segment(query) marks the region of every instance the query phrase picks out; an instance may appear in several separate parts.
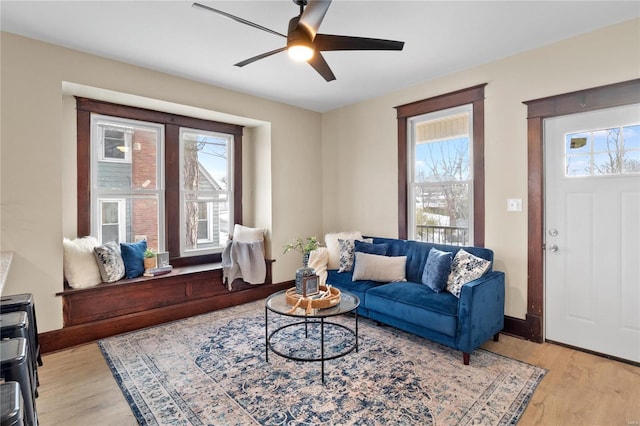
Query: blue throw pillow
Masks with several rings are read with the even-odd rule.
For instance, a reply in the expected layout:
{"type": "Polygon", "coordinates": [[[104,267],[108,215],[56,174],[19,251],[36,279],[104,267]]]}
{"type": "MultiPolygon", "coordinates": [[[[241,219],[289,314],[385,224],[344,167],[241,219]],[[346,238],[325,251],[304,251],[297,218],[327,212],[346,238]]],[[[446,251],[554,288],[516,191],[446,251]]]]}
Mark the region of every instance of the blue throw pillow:
{"type": "Polygon", "coordinates": [[[387,255],[388,245],[389,244],[383,243],[376,244],[355,240],[354,252],[358,252],[377,255],[387,255]]]}
{"type": "Polygon", "coordinates": [[[143,275],[144,271],[144,253],[147,248],[147,244],[146,239],[135,243],[120,243],[121,253],[125,268],[125,278],[134,278],[143,275]]]}
{"type": "Polygon", "coordinates": [[[442,251],[431,247],[423,272],[422,279],[422,283],[426,285],[435,292],[438,293],[444,290],[447,285],[447,279],[450,273],[450,270],[453,257],[453,253],[442,251]]]}

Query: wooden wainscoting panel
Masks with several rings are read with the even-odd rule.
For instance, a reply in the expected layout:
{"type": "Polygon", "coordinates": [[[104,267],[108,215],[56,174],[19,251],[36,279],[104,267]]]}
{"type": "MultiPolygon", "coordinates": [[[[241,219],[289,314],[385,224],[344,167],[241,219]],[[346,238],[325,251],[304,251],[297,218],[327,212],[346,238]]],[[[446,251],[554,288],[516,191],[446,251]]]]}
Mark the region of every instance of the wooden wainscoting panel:
{"type": "Polygon", "coordinates": [[[170,305],[157,308],[71,326],[38,334],[42,353],[52,352],[114,335],[185,318],[196,315],[265,298],[275,292],[293,287],[293,282],[289,281],[284,283],[253,286],[249,289],[229,292],[225,288],[225,293],[203,298],[194,299],[183,303],[170,305]]]}

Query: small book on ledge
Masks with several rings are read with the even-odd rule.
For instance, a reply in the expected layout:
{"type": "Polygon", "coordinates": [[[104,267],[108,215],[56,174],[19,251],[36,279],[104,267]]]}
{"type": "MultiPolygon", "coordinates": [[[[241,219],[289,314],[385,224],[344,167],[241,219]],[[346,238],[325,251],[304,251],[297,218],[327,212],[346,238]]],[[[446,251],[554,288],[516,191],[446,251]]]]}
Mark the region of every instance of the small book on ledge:
{"type": "Polygon", "coordinates": [[[153,268],[146,269],[144,273],[143,272],[143,276],[150,277],[166,274],[172,271],[172,267],[171,265],[168,265],[164,266],[153,268]]]}

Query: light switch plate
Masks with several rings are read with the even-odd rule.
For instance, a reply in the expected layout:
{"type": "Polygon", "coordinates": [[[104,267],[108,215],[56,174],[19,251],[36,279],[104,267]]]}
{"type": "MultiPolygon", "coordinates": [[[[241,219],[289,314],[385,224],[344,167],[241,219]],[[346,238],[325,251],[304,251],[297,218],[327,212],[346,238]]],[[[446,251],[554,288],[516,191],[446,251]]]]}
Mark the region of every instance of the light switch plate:
{"type": "Polygon", "coordinates": [[[507,202],[507,211],[512,212],[521,212],[522,210],[522,199],[508,199],[507,202]]]}

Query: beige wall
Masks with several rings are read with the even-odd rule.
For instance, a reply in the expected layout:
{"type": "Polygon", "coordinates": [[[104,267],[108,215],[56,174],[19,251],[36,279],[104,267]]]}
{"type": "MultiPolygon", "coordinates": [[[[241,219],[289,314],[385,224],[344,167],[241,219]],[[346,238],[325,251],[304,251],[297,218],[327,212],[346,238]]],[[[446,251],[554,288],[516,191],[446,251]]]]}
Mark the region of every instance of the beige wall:
{"type": "Polygon", "coordinates": [[[394,106],[400,105],[483,83],[488,83],[485,89],[485,134],[486,246],[495,250],[495,268],[507,272],[506,314],[524,319],[527,301],[527,129],[525,101],[636,78],[640,77],[640,19],[624,23],[431,81],[370,101],[350,106],[324,114],[322,119],[323,181],[323,225],[325,230],[356,229],[370,235],[397,237],[397,132],[394,106]],[[507,198],[522,198],[523,213],[506,212],[507,198]]]}
{"type": "Polygon", "coordinates": [[[244,163],[256,166],[243,177],[250,188],[244,195],[245,215],[250,224],[268,228],[270,246],[266,251],[278,261],[274,264],[274,281],[290,280],[301,261],[293,255],[282,256],[281,247],[297,234],[320,233],[322,228],[321,213],[316,195],[321,193],[320,157],[321,114],[136,67],[1,32],[1,72],[0,149],[2,153],[0,169],[1,207],[0,250],[14,251],[13,263],[3,294],[29,292],[34,294],[38,310],[39,330],[43,332],[62,327],[61,299],[54,294],[62,289],[62,237],[75,237],[76,203],[75,116],[73,94],[90,94],[102,99],[164,110],[195,111],[194,115],[204,118],[223,119],[249,126],[246,138],[247,154],[244,163]],[[316,202],[309,202],[310,193],[316,202]]]}
{"type": "Polygon", "coordinates": [[[368,101],[323,114],[319,114],[12,35],[1,32],[0,165],[0,249],[16,252],[4,294],[32,292],[37,300],[40,331],[61,328],[61,301],[54,294],[62,288],[62,236],[75,236],[75,128],[72,98],[62,95],[76,94],[88,87],[100,98],[160,109],[190,107],[205,118],[218,119],[222,112],[229,120],[248,125],[246,164],[252,165],[244,180],[252,185],[245,194],[246,220],[269,229],[270,255],[275,259],[274,282],[289,280],[301,260],[294,254],[282,255],[282,246],[295,235],[316,235],[335,230],[359,230],[370,235],[397,236],[397,162],[395,106],[487,82],[485,107],[486,175],[486,245],[496,251],[496,268],[507,272],[507,314],[522,318],[526,310],[527,227],[526,108],[522,101],[640,77],[640,20],[635,20],[432,81],[368,101]],[[506,213],[506,198],[523,198],[523,213],[506,213]]]}

